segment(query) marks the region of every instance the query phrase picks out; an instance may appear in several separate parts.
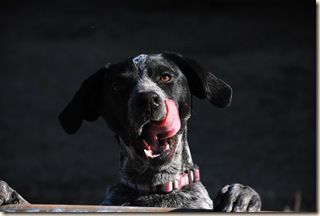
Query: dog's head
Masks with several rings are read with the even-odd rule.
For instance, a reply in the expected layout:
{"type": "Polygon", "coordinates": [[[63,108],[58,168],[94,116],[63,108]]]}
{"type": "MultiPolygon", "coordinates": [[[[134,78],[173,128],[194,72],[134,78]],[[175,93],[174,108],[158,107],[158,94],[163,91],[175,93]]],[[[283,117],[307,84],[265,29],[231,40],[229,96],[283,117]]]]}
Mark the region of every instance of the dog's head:
{"type": "Polygon", "coordinates": [[[205,98],[218,107],[228,107],[231,101],[232,89],[227,84],[213,75],[193,60],[185,58],[178,54],[166,52],[161,54],[141,55],[117,64],[109,64],[84,81],[82,85],[70,103],[59,116],[60,122],[67,133],[74,134],[80,127],[83,120],[94,121],[100,116],[104,118],[109,127],[115,132],[120,141],[122,151],[126,151],[127,157],[131,157],[142,161],[146,164],[159,167],[169,163],[180,148],[178,144],[186,127],[186,123],[191,114],[191,100],[192,94],[201,99],[205,98]]]}

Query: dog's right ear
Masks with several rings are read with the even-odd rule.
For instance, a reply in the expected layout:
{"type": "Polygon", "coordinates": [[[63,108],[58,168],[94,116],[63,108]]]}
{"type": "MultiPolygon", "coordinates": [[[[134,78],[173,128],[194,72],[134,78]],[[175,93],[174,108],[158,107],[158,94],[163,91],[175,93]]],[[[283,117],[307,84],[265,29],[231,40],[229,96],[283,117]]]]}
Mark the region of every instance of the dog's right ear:
{"type": "Polygon", "coordinates": [[[83,120],[86,120],[91,122],[96,120],[100,115],[100,100],[104,77],[106,73],[108,65],[100,69],[94,74],[85,80],[83,82],[80,88],[76,93],[74,97],[65,109],[61,112],[59,116],[59,120],[61,124],[65,131],[69,134],[73,134],[78,131],[82,124],[83,120]]]}
{"type": "Polygon", "coordinates": [[[192,94],[201,99],[206,99],[213,104],[218,107],[227,107],[230,105],[232,97],[232,88],[226,83],[222,80],[218,78],[199,64],[199,63],[192,59],[186,58],[179,54],[170,52],[163,52],[162,56],[176,64],[186,76],[192,94]]]}

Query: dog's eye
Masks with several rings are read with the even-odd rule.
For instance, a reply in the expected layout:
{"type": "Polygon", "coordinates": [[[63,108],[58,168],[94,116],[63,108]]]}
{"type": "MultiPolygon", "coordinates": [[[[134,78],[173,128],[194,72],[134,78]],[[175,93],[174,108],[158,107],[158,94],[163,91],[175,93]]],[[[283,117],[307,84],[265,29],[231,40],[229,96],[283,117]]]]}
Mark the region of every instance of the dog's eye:
{"type": "Polygon", "coordinates": [[[168,73],[164,73],[160,78],[161,82],[165,83],[169,82],[172,78],[172,76],[168,73]]]}
{"type": "Polygon", "coordinates": [[[123,85],[118,83],[113,83],[115,84],[112,84],[111,88],[113,92],[119,92],[123,90],[124,88],[124,86],[123,85]]]}

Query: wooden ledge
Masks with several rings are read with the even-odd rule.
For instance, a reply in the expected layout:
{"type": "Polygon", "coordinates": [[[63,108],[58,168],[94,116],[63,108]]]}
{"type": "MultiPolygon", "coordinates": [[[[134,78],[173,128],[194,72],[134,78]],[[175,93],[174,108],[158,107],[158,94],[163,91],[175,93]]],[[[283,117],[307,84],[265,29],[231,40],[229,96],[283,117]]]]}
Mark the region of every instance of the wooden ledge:
{"type": "MultiPolygon", "coordinates": [[[[35,212],[44,213],[73,213],[71,212],[78,213],[99,213],[97,212],[106,213],[140,213],[147,212],[145,213],[176,212],[205,212],[209,213],[209,212],[213,213],[213,210],[201,209],[184,209],[170,208],[148,207],[124,206],[114,206],[92,205],[72,205],[50,204],[11,204],[9,205],[0,206],[0,216],[1,216],[1,212],[4,213],[37,213],[35,212]]],[[[266,213],[266,211],[261,211],[258,213],[266,213]]]]}
{"type": "Polygon", "coordinates": [[[67,205],[35,204],[13,204],[9,205],[0,206],[0,212],[10,213],[11,212],[17,213],[22,212],[29,213],[42,212],[78,212],[83,213],[104,212],[168,212],[177,210],[172,208],[168,208],[146,207],[142,207],[120,206],[109,206],[87,205],[67,205]]]}

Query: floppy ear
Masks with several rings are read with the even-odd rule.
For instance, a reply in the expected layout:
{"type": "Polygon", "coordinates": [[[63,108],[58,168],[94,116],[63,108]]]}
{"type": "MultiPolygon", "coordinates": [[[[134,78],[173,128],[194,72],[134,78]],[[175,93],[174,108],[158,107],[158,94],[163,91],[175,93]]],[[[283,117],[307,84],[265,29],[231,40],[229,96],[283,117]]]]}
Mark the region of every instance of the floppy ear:
{"type": "Polygon", "coordinates": [[[101,93],[104,77],[106,70],[107,66],[97,71],[97,72],[85,80],[83,82],[80,88],[76,93],[74,97],[65,109],[60,113],[59,118],[61,124],[65,131],[69,134],[73,134],[78,131],[82,124],[83,120],[86,120],[91,122],[96,120],[100,115],[100,101],[101,93]]]}
{"type": "Polygon", "coordinates": [[[169,52],[165,52],[161,55],[168,60],[176,64],[185,75],[188,81],[189,86],[192,94],[201,99],[207,98],[210,102],[218,107],[227,107],[230,105],[232,97],[232,88],[226,83],[212,74],[194,60],[190,59],[184,57],[179,54],[169,52]]]}

